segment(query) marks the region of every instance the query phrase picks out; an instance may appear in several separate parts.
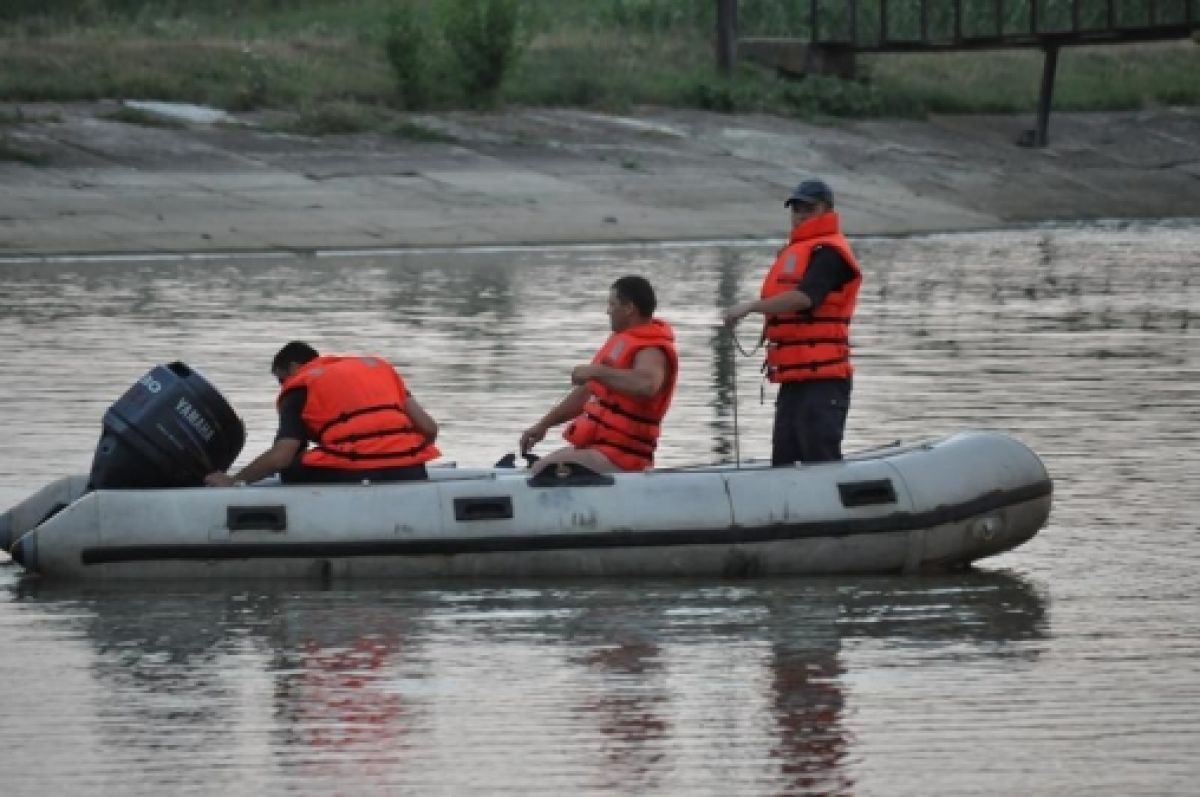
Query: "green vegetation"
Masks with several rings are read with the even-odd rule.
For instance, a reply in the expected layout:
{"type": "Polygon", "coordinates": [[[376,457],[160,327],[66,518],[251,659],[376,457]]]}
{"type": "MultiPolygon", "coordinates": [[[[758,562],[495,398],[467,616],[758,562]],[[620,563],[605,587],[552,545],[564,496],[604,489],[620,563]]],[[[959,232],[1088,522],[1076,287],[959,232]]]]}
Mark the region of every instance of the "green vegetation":
{"type": "Polygon", "coordinates": [[[30,151],[13,143],[12,138],[3,128],[9,126],[15,126],[34,121],[57,121],[56,117],[49,115],[34,117],[27,116],[19,106],[11,110],[0,109],[0,163],[7,161],[14,161],[34,165],[41,165],[46,161],[42,155],[30,151]]]}
{"type": "MultiPolygon", "coordinates": [[[[0,101],[140,98],[204,103],[235,111],[274,109],[295,112],[292,130],[313,134],[381,129],[416,138],[437,133],[413,129],[400,112],[502,104],[583,106],[616,111],[643,104],[705,108],[725,112],[767,112],[801,117],[919,115],[931,112],[1031,112],[1037,95],[1042,57],[1036,50],[860,57],[860,77],[852,82],[811,76],[802,80],[781,78],[771,70],[743,63],[731,77],[717,75],[714,65],[715,0],[166,0],[6,0],[0,7],[0,101]]],[[[1185,39],[1174,44],[1065,48],[1060,59],[1055,106],[1064,109],[1124,109],[1166,104],[1200,104],[1200,48],[1185,39]]],[[[742,2],[739,21],[744,35],[809,35],[808,3],[789,0],[742,2]]],[[[1190,1],[1200,19],[1200,0],[1120,0],[1115,4],[1122,24],[1137,24],[1152,4],[1160,22],[1180,19],[1190,1]]],[[[963,29],[980,36],[996,25],[992,0],[966,0],[963,29]]],[[[915,2],[892,0],[887,25],[893,36],[920,31],[915,2]]],[[[878,36],[878,0],[859,0],[855,30],[861,42],[878,36]]],[[[843,2],[822,2],[821,33],[831,35],[851,30],[843,2]]],[[[1069,24],[1071,0],[1040,0],[1042,26],[1069,24]]],[[[1028,28],[1027,3],[1008,0],[1002,26],[1007,33],[1028,28]]],[[[934,35],[953,29],[948,3],[934,4],[926,26],[934,35]]],[[[1081,18],[1087,24],[1108,5],[1102,0],[1080,0],[1081,18]]]]}
{"type": "Polygon", "coordinates": [[[385,106],[361,104],[352,102],[332,101],[326,103],[301,107],[291,121],[281,125],[282,129],[289,132],[315,136],[332,134],[377,131],[414,141],[437,142],[454,142],[454,137],[404,118],[399,112],[385,106]]]}
{"type": "Polygon", "coordinates": [[[13,143],[7,134],[0,132],[0,162],[9,161],[21,162],[30,165],[44,165],[47,159],[42,154],[30,151],[13,143]]]}

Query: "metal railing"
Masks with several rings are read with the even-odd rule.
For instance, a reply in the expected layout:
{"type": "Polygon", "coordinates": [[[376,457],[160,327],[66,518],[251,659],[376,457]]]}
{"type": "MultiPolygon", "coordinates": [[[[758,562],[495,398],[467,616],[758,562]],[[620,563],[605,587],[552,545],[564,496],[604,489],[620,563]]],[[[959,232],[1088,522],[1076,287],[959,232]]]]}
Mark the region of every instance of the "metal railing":
{"type": "MultiPolygon", "coordinates": [[[[845,54],[914,52],[1031,47],[1041,48],[1045,55],[1035,126],[1021,142],[1031,146],[1046,146],[1059,49],[1063,46],[1169,40],[1193,36],[1200,28],[1200,0],[797,0],[739,5],[738,0],[717,0],[717,63],[722,72],[730,72],[737,58],[740,16],[753,26],[756,21],[749,12],[769,7],[787,12],[783,15],[802,30],[771,30],[760,33],[798,43],[812,51],[839,52],[845,54]]],[[[779,28],[778,18],[771,25],[779,28]]]]}
{"type": "Polygon", "coordinates": [[[859,52],[897,52],[927,50],[1041,46],[1050,41],[1069,43],[1144,41],[1186,37],[1200,27],[1200,0],[798,0],[755,4],[753,0],[718,0],[718,36],[725,24],[736,30],[740,18],[744,34],[799,39],[818,45],[849,47],[859,52]],[[786,13],[767,16],[761,8],[772,5],[786,13]]]}

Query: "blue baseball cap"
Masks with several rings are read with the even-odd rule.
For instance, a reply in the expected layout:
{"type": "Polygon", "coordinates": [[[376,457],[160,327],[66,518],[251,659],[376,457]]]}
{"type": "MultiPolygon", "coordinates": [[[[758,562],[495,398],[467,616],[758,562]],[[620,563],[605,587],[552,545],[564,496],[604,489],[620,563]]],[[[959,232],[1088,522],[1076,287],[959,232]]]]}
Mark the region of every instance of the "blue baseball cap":
{"type": "Polygon", "coordinates": [[[819,179],[810,179],[802,182],[795,188],[785,202],[785,207],[789,207],[796,202],[801,202],[805,204],[811,204],[819,201],[826,203],[831,209],[834,205],[833,192],[825,182],[819,179]]]}

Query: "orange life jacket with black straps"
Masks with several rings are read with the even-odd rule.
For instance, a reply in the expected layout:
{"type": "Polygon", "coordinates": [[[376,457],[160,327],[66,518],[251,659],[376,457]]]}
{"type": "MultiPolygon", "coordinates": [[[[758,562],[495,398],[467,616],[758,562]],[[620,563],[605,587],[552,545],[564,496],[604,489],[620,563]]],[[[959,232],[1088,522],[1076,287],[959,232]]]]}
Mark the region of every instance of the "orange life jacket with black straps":
{"type": "Polygon", "coordinates": [[[638,353],[647,348],[660,348],[668,359],[668,370],[664,383],[656,395],[648,398],[635,397],[615,390],[597,380],[588,381],[592,395],[581,414],[564,430],[563,437],[575,447],[597,449],[622,470],[639,471],[652,467],[654,454],[661,429],[661,423],[672,401],[678,374],[678,361],[673,330],[665,321],[654,319],[612,335],[594,357],[592,363],[623,369],[631,369],[638,353]]]}
{"type": "Polygon", "coordinates": [[[303,454],[302,463],[308,466],[361,470],[412,466],[434,459],[441,454],[434,444],[417,430],[404,410],[409,394],[403,379],[387,361],[377,357],[321,356],[307,363],[282,384],[277,404],[288,391],[303,387],[308,392],[301,419],[315,445],[303,454]]]}
{"type": "Polygon", "coordinates": [[[850,378],[853,373],[850,357],[849,330],[862,280],[861,270],[847,240],[840,231],[838,214],[830,211],[800,223],[792,231],[789,243],[779,254],[763,283],[760,296],[766,299],[796,288],[807,272],[814,250],[822,246],[834,247],[854,272],[854,277],[844,285],[828,294],[819,306],[797,313],[772,314],[766,317],[764,332],[767,343],[765,371],[770,382],[781,382],[850,378]]]}

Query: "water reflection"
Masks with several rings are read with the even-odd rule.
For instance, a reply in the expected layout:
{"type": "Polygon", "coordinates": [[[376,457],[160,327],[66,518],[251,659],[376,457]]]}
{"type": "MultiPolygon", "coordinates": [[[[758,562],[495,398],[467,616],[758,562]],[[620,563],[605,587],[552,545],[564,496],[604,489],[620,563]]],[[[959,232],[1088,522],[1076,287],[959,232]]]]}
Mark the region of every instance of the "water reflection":
{"type": "MultiPolygon", "coordinates": [[[[930,657],[1009,657],[1014,661],[1036,661],[1048,632],[1048,607],[1040,590],[1023,578],[997,571],[924,580],[876,579],[710,583],[533,584],[518,588],[482,586],[312,590],[205,585],[150,594],[134,586],[82,589],[25,581],[13,591],[14,609],[43,613],[59,635],[82,639],[91,647],[90,667],[107,754],[134,765],[169,751],[184,756],[240,755],[239,747],[262,748],[290,778],[341,784],[343,790],[422,782],[432,764],[421,751],[468,757],[474,752],[447,730],[479,722],[490,745],[512,753],[506,735],[522,738],[523,757],[555,756],[540,743],[575,751],[560,767],[540,774],[549,788],[566,787],[580,778],[597,790],[687,792],[689,783],[678,766],[725,785],[755,783],[776,793],[853,793],[850,677],[856,668],[846,646],[867,640],[930,657]],[[538,662],[481,691],[471,680],[481,662],[538,662]],[[711,744],[728,746],[730,761],[711,759],[711,744]]],[[[47,696],[47,716],[61,716],[76,695],[47,696]]]]}

